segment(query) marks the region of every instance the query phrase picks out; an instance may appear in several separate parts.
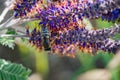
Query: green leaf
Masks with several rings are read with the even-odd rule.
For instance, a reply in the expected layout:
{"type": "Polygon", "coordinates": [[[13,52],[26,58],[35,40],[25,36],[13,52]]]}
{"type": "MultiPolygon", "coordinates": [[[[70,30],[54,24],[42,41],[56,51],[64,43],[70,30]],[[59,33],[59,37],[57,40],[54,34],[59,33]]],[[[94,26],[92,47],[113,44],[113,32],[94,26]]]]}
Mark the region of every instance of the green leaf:
{"type": "MultiPolygon", "coordinates": [[[[0,44],[4,45],[2,46],[7,46],[12,49],[14,49],[15,43],[13,42],[15,42],[14,38],[2,37],[0,37],[0,44]]],[[[15,30],[14,32],[14,30],[9,28],[6,32],[6,34],[10,34],[15,35],[17,34],[15,30]]]]}
{"type": "Polygon", "coordinates": [[[31,72],[31,70],[29,69],[27,69],[21,65],[9,62],[10,61],[6,61],[2,59],[0,59],[0,80],[27,80],[28,77],[31,72]]]}
{"type": "Polygon", "coordinates": [[[0,44],[4,45],[2,46],[7,46],[12,49],[14,49],[15,43],[14,45],[15,40],[13,38],[9,38],[3,37],[1,38],[0,36],[0,44]]]}
{"type": "Polygon", "coordinates": [[[15,30],[11,29],[8,29],[6,33],[7,34],[17,34],[15,30]]]}

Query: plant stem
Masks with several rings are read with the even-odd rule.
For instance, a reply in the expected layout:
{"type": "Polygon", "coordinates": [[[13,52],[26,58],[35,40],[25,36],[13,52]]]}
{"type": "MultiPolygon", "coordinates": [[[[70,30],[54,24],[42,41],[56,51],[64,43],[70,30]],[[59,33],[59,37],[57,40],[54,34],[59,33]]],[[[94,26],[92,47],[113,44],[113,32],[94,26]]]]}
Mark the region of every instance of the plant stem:
{"type": "Polygon", "coordinates": [[[8,12],[14,5],[13,2],[14,4],[15,0],[6,0],[5,2],[5,6],[4,10],[3,10],[1,15],[0,16],[0,24],[4,19],[5,17],[8,12]]]}
{"type": "Polygon", "coordinates": [[[4,23],[0,25],[0,30],[3,30],[13,26],[19,25],[29,21],[38,20],[35,18],[30,19],[32,18],[29,19],[25,19],[17,18],[19,19],[14,19],[14,16],[11,17],[4,23]]]}
{"type": "Polygon", "coordinates": [[[11,17],[5,22],[0,25],[0,30],[5,29],[7,28],[9,23],[12,21],[12,23],[13,23],[12,19],[13,21],[14,16],[13,16],[11,17]]]}
{"type": "Polygon", "coordinates": [[[10,8],[8,7],[6,7],[3,11],[1,15],[0,16],[0,24],[4,19],[4,18],[8,12],[10,8]]]}
{"type": "Polygon", "coordinates": [[[11,35],[7,34],[9,35],[5,34],[1,34],[3,35],[0,35],[0,37],[30,37],[26,35],[11,35]]]}

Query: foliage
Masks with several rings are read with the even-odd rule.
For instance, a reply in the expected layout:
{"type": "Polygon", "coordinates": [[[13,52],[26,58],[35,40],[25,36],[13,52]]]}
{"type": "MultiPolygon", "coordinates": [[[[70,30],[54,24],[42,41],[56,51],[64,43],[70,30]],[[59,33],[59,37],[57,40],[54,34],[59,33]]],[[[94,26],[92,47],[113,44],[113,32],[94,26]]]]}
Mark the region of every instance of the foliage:
{"type": "Polygon", "coordinates": [[[29,73],[30,75],[31,70],[27,69],[21,65],[20,65],[13,63],[12,63],[8,61],[6,61],[2,59],[0,59],[0,80],[27,80],[29,73]]]}
{"type": "Polygon", "coordinates": [[[7,38],[5,37],[3,38],[4,37],[0,38],[0,42],[3,46],[7,46],[12,49],[14,49],[15,43],[14,45],[15,40],[11,38],[7,38]]]}
{"type": "MultiPolygon", "coordinates": [[[[15,43],[14,44],[15,40],[16,39],[9,37],[0,37],[0,44],[2,44],[4,46],[8,46],[9,48],[14,49],[15,43]]],[[[8,29],[6,33],[7,34],[13,34],[11,35],[17,34],[14,30],[10,29],[8,29]]]]}

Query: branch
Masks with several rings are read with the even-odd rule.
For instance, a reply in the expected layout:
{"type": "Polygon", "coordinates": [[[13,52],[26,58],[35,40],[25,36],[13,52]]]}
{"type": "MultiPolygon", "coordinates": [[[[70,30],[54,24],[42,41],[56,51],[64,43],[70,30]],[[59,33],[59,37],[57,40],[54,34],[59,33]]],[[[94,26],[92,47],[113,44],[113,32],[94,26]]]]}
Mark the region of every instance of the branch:
{"type": "Polygon", "coordinates": [[[19,25],[24,23],[27,22],[35,20],[38,20],[35,18],[30,19],[32,18],[29,19],[19,19],[21,18],[15,19],[14,16],[13,16],[11,17],[4,23],[0,25],[0,30],[3,30],[9,28],[9,27],[19,25]]]}
{"type": "Polygon", "coordinates": [[[26,35],[11,35],[3,34],[1,35],[0,36],[1,37],[11,37],[9,38],[14,37],[30,37],[26,35]]]}
{"type": "Polygon", "coordinates": [[[13,7],[13,2],[16,0],[6,0],[5,4],[5,8],[0,16],[0,24],[4,19],[9,10],[13,7]]]}
{"type": "Polygon", "coordinates": [[[11,17],[7,20],[7,21],[0,25],[0,30],[5,28],[5,26],[6,28],[8,24],[13,20],[14,16],[13,16],[11,17]]]}
{"type": "Polygon", "coordinates": [[[5,8],[0,16],[0,23],[3,21],[10,8],[8,7],[6,8],[5,8]]]}

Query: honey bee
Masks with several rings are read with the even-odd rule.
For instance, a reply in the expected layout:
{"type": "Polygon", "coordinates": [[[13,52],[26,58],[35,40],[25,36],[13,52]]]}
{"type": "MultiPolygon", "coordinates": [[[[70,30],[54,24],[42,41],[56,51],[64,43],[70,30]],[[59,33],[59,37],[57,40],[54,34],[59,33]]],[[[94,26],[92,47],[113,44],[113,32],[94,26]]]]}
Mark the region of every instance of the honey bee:
{"type": "Polygon", "coordinates": [[[46,51],[50,51],[51,50],[50,45],[50,33],[47,27],[42,27],[41,29],[41,33],[42,43],[44,47],[45,52],[46,51]]]}

